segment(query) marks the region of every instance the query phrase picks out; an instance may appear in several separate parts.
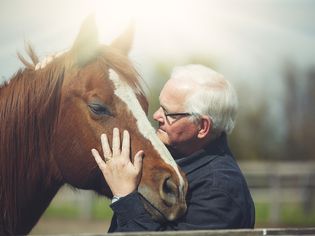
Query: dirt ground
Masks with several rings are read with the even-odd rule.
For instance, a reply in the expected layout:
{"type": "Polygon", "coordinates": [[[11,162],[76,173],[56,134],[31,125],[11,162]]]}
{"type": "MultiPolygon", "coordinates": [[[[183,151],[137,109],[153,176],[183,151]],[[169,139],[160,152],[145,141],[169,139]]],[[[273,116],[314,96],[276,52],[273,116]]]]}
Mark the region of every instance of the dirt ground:
{"type": "Polygon", "coordinates": [[[31,232],[30,235],[40,235],[63,234],[80,234],[89,233],[102,234],[107,233],[107,231],[109,227],[110,222],[108,221],[101,221],[79,220],[74,220],[54,219],[41,219],[31,232]]]}

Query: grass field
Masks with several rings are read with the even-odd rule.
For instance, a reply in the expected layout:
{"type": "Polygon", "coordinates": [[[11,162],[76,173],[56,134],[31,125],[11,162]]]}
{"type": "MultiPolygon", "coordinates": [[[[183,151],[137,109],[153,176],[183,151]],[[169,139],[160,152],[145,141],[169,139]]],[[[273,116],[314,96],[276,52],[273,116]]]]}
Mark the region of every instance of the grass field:
{"type": "MultiPolygon", "coordinates": [[[[279,222],[270,222],[270,207],[268,203],[255,203],[256,211],[256,224],[265,227],[279,225],[295,226],[299,226],[303,227],[308,226],[315,226],[315,209],[313,209],[307,213],[304,212],[301,205],[297,204],[282,204],[280,212],[280,217],[279,222]]],[[[46,211],[43,217],[47,219],[81,219],[80,212],[78,208],[74,204],[68,203],[56,205],[51,205],[46,211]]],[[[95,200],[92,205],[91,220],[110,220],[112,216],[112,211],[109,206],[110,203],[109,200],[100,198],[95,200]]]]}

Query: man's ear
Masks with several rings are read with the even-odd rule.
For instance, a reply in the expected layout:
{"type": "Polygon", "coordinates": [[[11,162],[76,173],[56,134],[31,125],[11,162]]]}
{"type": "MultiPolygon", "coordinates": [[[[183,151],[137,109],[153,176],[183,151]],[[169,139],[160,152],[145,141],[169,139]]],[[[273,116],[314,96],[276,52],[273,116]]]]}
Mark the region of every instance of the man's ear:
{"type": "Polygon", "coordinates": [[[206,116],[202,116],[200,120],[199,129],[197,137],[201,139],[206,137],[209,133],[211,129],[212,125],[212,123],[210,117],[206,116]]]}

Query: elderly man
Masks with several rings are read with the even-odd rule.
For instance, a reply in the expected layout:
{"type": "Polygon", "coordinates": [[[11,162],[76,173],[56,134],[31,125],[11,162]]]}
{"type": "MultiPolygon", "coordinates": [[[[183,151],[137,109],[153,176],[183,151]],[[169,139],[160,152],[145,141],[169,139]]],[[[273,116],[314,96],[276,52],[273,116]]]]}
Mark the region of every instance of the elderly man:
{"type": "MultiPolygon", "coordinates": [[[[255,207],[245,179],[227,144],[227,136],[234,127],[237,109],[237,96],[231,84],[220,74],[202,65],[189,65],[175,68],[170,78],[166,83],[160,94],[160,107],[152,116],[158,123],[157,135],[170,151],[177,163],[186,174],[189,185],[187,197],[187,210],[185,215],[173,222],[166,222],[162,223],[154,221],[146,211],[142,203],[140,195],[137,191],[137,187],[141,173],[143,151],[139,151],[134,158],[134,163],[130,162],[129,156],[123,156],[125,152],[118,150],[111,151],[105,134],[101,139],[103,144],[104,152],[110,160],[105,163],[95,149],[92,152],[114,196],[111,206],[114,212],[109,232],[136,231],[179,230],[241,228],[253,228],[255,221],[255,207]],[[126,160],[126,164],[120,165],[117,161],[119,156],[126,160]],[[113,171],[114,166],[121,169],[119,171],[113,171]]],[[[114,129],[113,139],[119,140],[119,129],[114,129]]],[[[128,131],[124,131],[123,139],[129,139],[128,131]]]]}

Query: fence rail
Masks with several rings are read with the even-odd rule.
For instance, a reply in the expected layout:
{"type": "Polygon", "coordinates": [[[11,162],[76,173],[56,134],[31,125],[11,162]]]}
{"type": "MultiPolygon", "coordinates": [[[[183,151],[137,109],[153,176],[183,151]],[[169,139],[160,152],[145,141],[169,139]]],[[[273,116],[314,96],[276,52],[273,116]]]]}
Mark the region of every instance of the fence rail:
{"type": "Polygon", "coordinates": [[[296,203],[300,204],[306,213],[314,208],[315,200],[315,162],[284,162],[240,162],[240,166],[244,173],[254,199],[255,203],[264,202],[268,202],[270,205],[270,211],[269,222],[276,225],[280,220],[281,205],[284,203],[296,203]]]}
{"type": "MultiPolygon", "coordinates": [[[[315,162],[240,162],[240,166],[244,173],[254,199],[254,203],[264,202],[270,204],[270,209],[269,222],[276,226],[279,221],[281,208],[281,203],[294,203],[301,204],[306,211],[314,209],[315,201],[315,162]]],[[[95,198],[95,194],[90,191],[82,191],[82,190],[74,192],[69,188],[62,188],[54,200],[54,204],[64,201],[72,202],[76,202],[76,206],[80,209],[81,214],[81,218],[86,219],[90,219],[90,217],[92,202],[95,198]]]]}
{"type": "MultiPolygon", "coordinates": [[[[279,235],[283,236],[302,235],[315,235],[315,228],[268,228],[264,229],[244,230],[209,230],[187,231],[177,231],[155,232],[145,232],[123,233],[115,233],[114,236],[269,236],[267,235],[274,236],[279,235]]],[[[84,234],[85,236],[108,235],[114,235],[112,234],[84,234]]],[[[67,236],[71,236],[68,233],[67,236]]]]}

